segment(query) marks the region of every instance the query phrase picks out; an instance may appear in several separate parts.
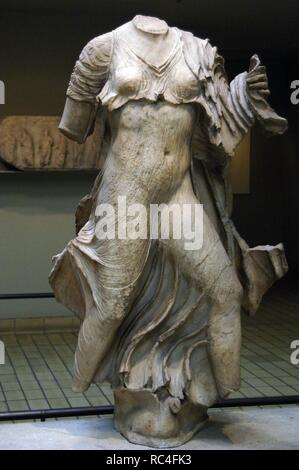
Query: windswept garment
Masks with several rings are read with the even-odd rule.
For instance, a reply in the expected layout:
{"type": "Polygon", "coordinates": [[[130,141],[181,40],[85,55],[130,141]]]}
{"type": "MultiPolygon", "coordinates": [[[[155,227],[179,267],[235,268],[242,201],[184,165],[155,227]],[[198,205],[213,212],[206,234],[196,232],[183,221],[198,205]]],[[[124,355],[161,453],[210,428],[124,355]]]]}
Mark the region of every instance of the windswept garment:
{"type": "MultiPolygon", "coordinates": [[[[282,245],[250,248],[237,232],[231,220],[232,195],[229,178],[229,165],[235,149],[256,118],[268,132],[283,133],[287,126],[286,121],[278,116],[259,93],[248,90],[246,83],[247,72],[239,74],[229,85],[226,77],[223,59],[207,40],[199,39],[188,33],[172,27],[176,40],[168,59],[158,68],[138,55],[128,40],[128,23],[110,33],[95,38],[84,48],[73,72],[67,95],[78,101],[94,103],[96,95],[102,106],[98,115],[102,126],[101,159],[102,167],[110,147],[110,137],[107,114],[133,100],[157,101],[161,96],[171,104],[195,103],[200,111],[192,142],[192,180],[195,193],[199,198],[207,215],[213,222],[234,265],[244,289],[243,308],[249,315],[255,312],[265,291],[288,270],[282,245]],[[126,67],[125,74],[133,74],[136,85],[133,89],[119,94],[118,85],[122,71],[118,69],[119,56],[126,67]]],[[[140,260],[140,287],[133,305],[118,329],[108,353],[99,365],[92,357],[86,358],[93,367],[93,381],[109,381],[114,388],[123,387],[133,390],[156,390],[165,386],[171,395],[181,399],[186,396],[194,403],[208,406],[218,398],[209,356],[207,352],[209,299],[205,294],[189,284],[181,273],[178,266],[157,241],[152,241],[146,260],[140,260]]],[[[98,249],[100,242],[95,235],[95,202],[102,178],[101,173],[96,180],[92,192],[81,201],[77,211],[77,236],[54,260],[54,266],[50,276],[50,282],[57,299],[81,318],[85,324],[91,321],[89,314],[96,315],[101,286],[97,274],[102,262],[98,249]]],[[[86,344],[98,342],[97,334],[87,336],[81,335],[77,351],[84,351],[86,344]]],[[[259,57],[253,56],[251,63],[251,71],[259,65],[259,57]]],[[[81,375],[82,390],[88,387],[90,380],[81,375]]],[[[239,388],[238,379],[229,385],[231,390],[239,388]]]]}

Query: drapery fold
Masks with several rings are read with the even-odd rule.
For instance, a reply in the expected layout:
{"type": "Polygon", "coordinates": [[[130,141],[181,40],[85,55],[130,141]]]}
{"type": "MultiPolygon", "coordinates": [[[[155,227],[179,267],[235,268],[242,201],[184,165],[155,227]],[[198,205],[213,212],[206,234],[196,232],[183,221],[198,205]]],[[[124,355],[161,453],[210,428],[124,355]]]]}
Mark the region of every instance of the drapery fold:
{"type": "MultiPolygon", "coordinates": [[[[144,260],[144,267],[140,280],[140,288],[130,311],[110,341],[109,351],[99,365],[93,358],[85,358],[93,374],[93,381],[107,380],[115,387],[124,387],[134,390],[146,389],[154,391],[165,386],[171,395],[181,399],[186,394],[192,402],[208,406],[214,402],[218,394],[213,367],[210,363],[208,347],[209,309],[209,298],[197,288],[189,286],[175,261],[159,243],[152,241],[147,255],[144,260]]],[[[189,100],[179,96],[176,103],[193,103],[197,110],[198,119],[191,144],[192,165],[191,172],[194,191],[203,205],[206,213],[215,226],[244,288],[243,308],[251,315],[255,312],[265,291],[272,283],[286,272],[287,266],[282,245],[250,248],[238,233],[231,220],[232,194],[229,176],[229,167],[235,148],[256,119],[269,131],[282,134],[286,127],[286,121],[278,116],[261,96],[250,91],[247,86],[247,72],[241,73],[229,85],[225,72],[223,59],[207,40],[198,39],[191,34],[179,31],[184,58],[187,65],[199,82],[198,95],[189,100]]],[[[99,314],[98,301],[101,294],[98,273],[101,264],[95,244],[95,206],[102,178],[100,173],[90,194],[80,202],[76,216],[77,237],[69,243],[63,252],[54,258],[54,266],[50,276],[50,282],[57,299],[79,316],[83,322],[81,338],[78,345],[76,356],[83,355],[88,342],[97,342],[102,319],[99,314]]],[[[80,106],[80,102],[93,102],[101,87],[109,85],[109,70],[113,56],[113,43],[110,34],[92,40],[84,50],[75,67],[67,95],[80,106]]],[[[110,146],[110,136],[106,113],[102,113],[103,126],[106,130],[101,141],[103,163],[110,146]]],[[[76,378],[78,389],[85,390],[91,381],[81,370],[76,378]]],[[[238,389],[239,381],[237,371],[230,383],[230,390],[238,389]]],[[[258,58],[253,58],[252,68],[259,63],[258,58]]],[[[147,99],[146,95],[138,95],[133,99],[147,99]]],[[[237,368],[239,363],[236,359],[232,367],[237,368]]]]}

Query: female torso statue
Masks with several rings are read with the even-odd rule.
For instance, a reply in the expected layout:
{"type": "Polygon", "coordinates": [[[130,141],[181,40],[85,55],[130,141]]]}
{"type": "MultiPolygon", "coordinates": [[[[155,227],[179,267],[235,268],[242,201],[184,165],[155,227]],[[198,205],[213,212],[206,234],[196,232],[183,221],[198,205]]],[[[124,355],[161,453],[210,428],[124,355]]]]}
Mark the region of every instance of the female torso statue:
{"type": "MultiPolygon", "coordinates": [[[[285,120],[276,115],[264,99],[268,93],[266,74],[255,55],[252,59],[250,71],[239,75],[228,85],[221,57],[209,43],[155,18],[136,16],[133,20],[112,32],[95,38],[83,50],[72,74],[60,130],[78,142],[83,142],[91,132],[99,103],[98,119],[102,122],[102,170],[90,195],[81,200],[77,213],[77,235],[57,257],[50,279],[56,298],[82,318],[75,359],[74,390],[83,391],[94,381],[110,381],[115,394],[115,422],[118,429],[131,441],[160,447],[178,445],[189,439],[205,421],[207,408],[240,386],[240,312],[254,313],[266,289],[287,271],[282,245],[249,248],[230,221],[231,197],[228,170],[234,149],[257,118],[267,130],[281,134],[286,128],[285,120]],[[126,197],[126,205],[140,204],[148,210],[152,204],[162,205],[162,210],[203,203],[203,241],[199,249],[186,249],[185,237],[161,236],[157,239],[120,236],[126,220],[118,217],[120,197],[126,197]],[[113,208],[116,219],[107,219],[106,237],[100,236],[97,229],[103,215],[99,207],[113,208]]],[[[190,224],[196,229],[198,220],[190,224]]]]}

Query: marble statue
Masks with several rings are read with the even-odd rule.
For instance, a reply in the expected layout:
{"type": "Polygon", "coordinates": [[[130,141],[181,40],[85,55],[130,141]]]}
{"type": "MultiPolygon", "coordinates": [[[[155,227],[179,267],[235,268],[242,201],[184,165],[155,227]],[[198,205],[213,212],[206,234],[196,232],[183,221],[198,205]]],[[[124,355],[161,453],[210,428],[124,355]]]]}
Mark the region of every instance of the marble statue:
{"type": "Polygon", "coordinates": [[[7,116],[0,119],[0,171],[27,170],[54,170],[77,169],[99,169],[101,166],[101,148],[100,144],[103,139],[103,120],[98,118],[95,122],[94,131],[93,135],[82,145],[70,140],[60,133],[58,129],[59,117],[55,116],[7,116]]]}
{"type": "MultiPolygon", "coordinates": [[[[249,70],[228,83],[222,58],[208,40],[200,39],[159,19],[138,15],[132,20],[111,32],[96,37],[87,44],[75,65],[67,92],[66,104],[60,124],[61,133],[82,144],[92,132],[98,109],[105,124],[101,148],[103,165],[90,194],[80,202],[76,215],[77,235],[55,259],[50,279],[56,298],[81,318],[74,368],[73,389],[79,392],[86,391],[91,383],[107,381],[113,388],[115,399],[114,426],[131,442],[157,447],[177,446],[189,440],[205,423],[209,407],[240,387],[241,309],[251,315],[255,312],[265,291],[288,270],[282,244],[250,248],[240,236],[230,218],[232,203],[229,169],[235,148],[257,119],[268,132],[284,133],[288,122],[276,114],[266,101],[269,92],[266,73],[257,56],[251,58],[249,70]],[[173,236],[157,238],[97,237],[97,228],[102,219],[97,210],[102,203],[116,208],[120,195],[130,204],[177,206],[203,204],[203,242],[200,249],[187,250],[183,240],[173,236]]],[[[107,233],[111,233],[112,222],[107,222],[107,233]]]]}

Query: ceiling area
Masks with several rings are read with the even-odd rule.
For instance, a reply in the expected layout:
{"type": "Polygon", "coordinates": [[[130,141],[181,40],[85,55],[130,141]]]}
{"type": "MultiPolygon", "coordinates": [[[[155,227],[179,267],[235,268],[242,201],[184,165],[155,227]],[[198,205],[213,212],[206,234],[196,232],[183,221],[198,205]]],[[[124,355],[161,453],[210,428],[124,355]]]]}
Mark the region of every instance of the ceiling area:
{"type": "Polygon", "coordinates": [[[222,48],[233,52],[256,49],[267,51],[276,56],[283,54],[292,55],[299,55],[299,4],[298,0],[184,0],[52,0],[44,3],[39,0],[1,0],[0,7],[0,23],[10,13],[20,14],[22,11],[31,15],[57,15],[68,19],[74,15],[82,15],[82,22],[88,21],[89,16],[97,19],[99,32],[106,31],[123,23],[137,14],[155,16],[165,19],[169,24],[190,30],[202,37],[209,37],[214,43],[221,44],[222,48]]]}

